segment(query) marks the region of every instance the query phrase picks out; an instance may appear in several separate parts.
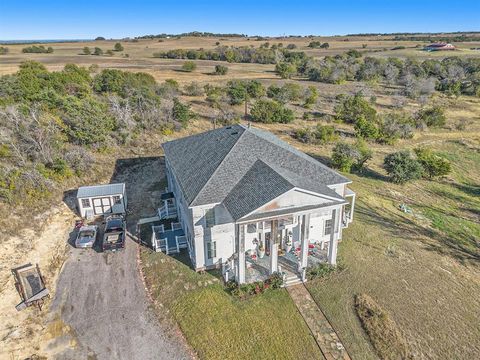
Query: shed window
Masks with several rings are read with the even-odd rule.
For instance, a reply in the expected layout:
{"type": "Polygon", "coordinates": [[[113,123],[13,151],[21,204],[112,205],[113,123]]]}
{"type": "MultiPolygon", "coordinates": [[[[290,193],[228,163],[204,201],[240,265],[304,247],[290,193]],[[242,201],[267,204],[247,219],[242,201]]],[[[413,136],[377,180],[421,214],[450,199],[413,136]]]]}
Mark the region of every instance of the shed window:
{"type": "Polygon", "coordinates": [[[118,196],[113,196],[113,200],[114,204],[121,204],[121,197],[117,195],[118,196]]]}
{"type": "Polygon", "coordinates": [[[207,258],[210,259],[216,258],[216,242],[214,241],[210,242],[207,242],[207,258]]]}
{"type": "Polygon", "coordinates": [[[205,219],[206,227],[209,228],[213,227],[215,224],[215,212],[213,208],[212,209],[208,209],[205,213],[205,219]]]}
{"type": "Polygon", "coordinates": [[[91,207],[90,203],[90,199],[88,198],[84,199],[81,199],[82,206],[83,208],[87,208],[91,207]]]}
{"type": "Polygon", "coordinates": [[[324,236],[325,235],[330,235],[332,231],[332,220],[330,219],[329,219],[325,220],[324,236]]]}

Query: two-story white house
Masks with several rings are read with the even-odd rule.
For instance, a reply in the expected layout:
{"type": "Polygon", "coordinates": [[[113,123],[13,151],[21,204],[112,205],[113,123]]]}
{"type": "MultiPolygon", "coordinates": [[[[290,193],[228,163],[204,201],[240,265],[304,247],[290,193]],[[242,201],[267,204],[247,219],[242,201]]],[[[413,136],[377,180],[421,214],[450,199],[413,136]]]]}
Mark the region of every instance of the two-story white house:
{"type": "Polygon", "coordinates": [[[173,197],[179,220],[187,237],[189,254],[194,268],[198,271],[215,267],[222,267],[226,278],[234,278],[240,283],[252,281],[277,271],[305,280],[305,268],[312,262],[322,258],[332,264],[336,263],[338,242],[342,236],[342,231],[353,219],[355,195],[347,186],[351,181],[266,131],[240,125],[232,125],[172,141],[163,144],[165,155],[168,188],[173,197]]]}

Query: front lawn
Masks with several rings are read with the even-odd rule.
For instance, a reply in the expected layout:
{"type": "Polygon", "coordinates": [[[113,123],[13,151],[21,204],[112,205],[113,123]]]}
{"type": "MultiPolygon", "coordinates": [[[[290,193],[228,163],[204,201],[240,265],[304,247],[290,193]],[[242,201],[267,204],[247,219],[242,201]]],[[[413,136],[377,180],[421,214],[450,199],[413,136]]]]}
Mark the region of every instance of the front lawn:
{"type": "Polygon", "coordinates": [[[226,293],[220,280],[210,274],[197,274],[186,265],[185,257],[174,258],[160,253],[155,253],[143,248],[141,255],[144,273],[155,302],[154,309],[161,318],[167,311],[179,325],[187,340],[201,359],[322,359],[323,357],[318,348],[305,323],[285,289],[271,290],[243,301],[237,299],[226,293]]]}

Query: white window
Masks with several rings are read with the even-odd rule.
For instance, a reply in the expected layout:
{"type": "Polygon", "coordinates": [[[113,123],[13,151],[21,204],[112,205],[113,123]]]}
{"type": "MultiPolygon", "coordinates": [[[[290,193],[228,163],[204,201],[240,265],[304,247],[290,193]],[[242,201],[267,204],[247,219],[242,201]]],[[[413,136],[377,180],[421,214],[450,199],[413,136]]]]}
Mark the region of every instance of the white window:
{"type": "Polygon", "coordinates": [[[82,206],[83,208],[87,208],[91,207],[90,201],[91,200],[87,198],[85,199],[81,199],[82,206]]]}
{"type": "Polygon", "coordinates": [[[327,219],[326,221],[325,219],[324,235],[330,235],[332,231],[332,221],[331,219],[327,219]]]}
{"type": "Polygon", "coordinates": [[[215,224],[215,212],[213,208],[211,209],[206,210],[205,215],[205,219],[206,227],[209,228],[213,227],[215,224]]]}
{"type": "Polygon", "coordinates": [[[214,241],[210,242],[207,242],[207,258],[210,259],[216,258],[216,242],[214,241]]]}

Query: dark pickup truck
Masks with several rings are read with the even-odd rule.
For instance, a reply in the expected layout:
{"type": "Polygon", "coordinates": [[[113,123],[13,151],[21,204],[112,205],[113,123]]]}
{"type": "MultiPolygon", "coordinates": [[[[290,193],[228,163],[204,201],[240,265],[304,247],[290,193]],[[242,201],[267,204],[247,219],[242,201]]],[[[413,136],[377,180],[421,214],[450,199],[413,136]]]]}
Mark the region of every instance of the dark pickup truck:
{"type": "Polygon", "coordinates": [[[106,218],[104,234],[102,246],[102,251],[115,251],[120,250],[125,248],[126,225],[124,217],[121,215],[111,215],[106,218]]]}

